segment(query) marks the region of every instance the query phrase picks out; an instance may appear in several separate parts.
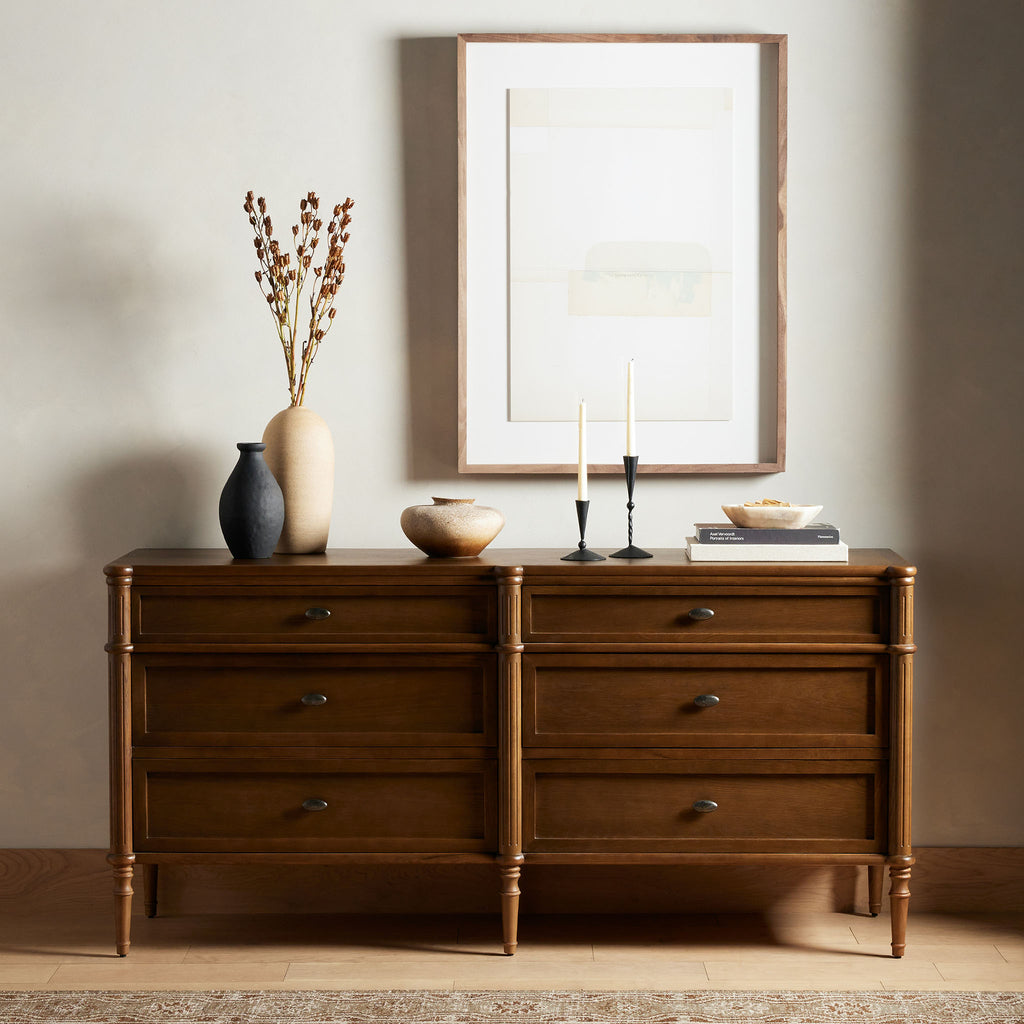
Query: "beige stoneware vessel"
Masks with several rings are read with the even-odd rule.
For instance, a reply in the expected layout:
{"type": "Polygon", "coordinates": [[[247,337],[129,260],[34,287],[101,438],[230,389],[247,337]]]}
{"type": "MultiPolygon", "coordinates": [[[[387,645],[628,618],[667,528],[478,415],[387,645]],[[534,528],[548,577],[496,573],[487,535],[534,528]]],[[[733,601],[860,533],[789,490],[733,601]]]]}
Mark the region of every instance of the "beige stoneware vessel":
{"type": "Polygon", "coordinates": [[[319,415],[303,406],[290,406],[273,417],[265,429],[263,441],[267,446],[263,457],[281,488],[285,505],[285,523],[275,552],[293,554],[319,553],[326,549],[332,513],[334,481],[334,444],[328,425],[319,415]]]}
{"type": "Polygon", "coordinates": [[[473,498],[454,498],[432,497],[433,505],[410,506],[403,511],[400,522],[405,535],[417,547],[430,557],[465,557],[478,555],[497,535],[504,526],[504,516],[499,510],[485,506],[476,506],[473,498]]]}

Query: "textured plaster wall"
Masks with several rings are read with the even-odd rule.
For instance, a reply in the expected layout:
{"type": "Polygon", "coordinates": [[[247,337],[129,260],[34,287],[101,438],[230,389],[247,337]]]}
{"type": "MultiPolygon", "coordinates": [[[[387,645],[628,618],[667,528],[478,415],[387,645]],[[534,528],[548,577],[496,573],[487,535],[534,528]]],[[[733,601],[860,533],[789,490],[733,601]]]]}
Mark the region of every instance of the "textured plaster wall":
{"type": "MultiPolygon", "coordinates": [[[[332,203],[349,194],[357,200],[337,323],[314,367],[307,402],[330,422],[340,458],[331,546],[404,546],[399,511],[438,492],[470,495],[507,513],[502,545],[564,546],[572,540],[574,484],[566,478],[460,477],[456,474],[455,35],[458,31],[765,32],[789,34],[789,459],[784,476],[643,478],[638,494],[637,539],[647,546],[681,546],[692,522],[717,518],[719,504],[767,495],[820,503],[854,546],[890,546],[920,564],[915,840],[938,845],[1024,844],[1020,647],[1021,369],[1021,197],[1024,10],[1019,3],[889,0],[637,0],[522,0],[514,6],[471,0],[265,3],[264,0],[5,4],[0,49],[0,332],[0,480],[0,847],[92,847],[106,844],[105,561],[135,546],[220,546],[215,505],[240,440],[253,440],[287,399],[282,358],[254,282],[252,248],[240,201],[250,186],[268,197],[278,225],[291,224],[291,205],[311,187],[332,203]]],[[[622,481],[592,479],[590,540],[598,548],[622,543],[622,481]]]]}

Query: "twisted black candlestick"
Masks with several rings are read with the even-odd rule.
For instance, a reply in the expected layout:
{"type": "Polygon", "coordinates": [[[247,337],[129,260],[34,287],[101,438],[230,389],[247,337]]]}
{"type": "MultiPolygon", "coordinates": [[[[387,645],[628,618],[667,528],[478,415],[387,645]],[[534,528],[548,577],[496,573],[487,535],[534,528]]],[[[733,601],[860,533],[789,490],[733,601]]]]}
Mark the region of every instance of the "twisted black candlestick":
{"type": "Polygon", "coordinates": [[[623,458],[627,490],[628,534],[628,546],[614,553],[609,557],[639,559],[653,557],[651,553],[633,545],[633,511],[635,507],[633,496],[637,472],[638,456],[625,455],[623,458]]]}
{"type": "Polygon", "coordinates": [[[562,556],[562,560],[592,561],[605,560],[603,556],[587,548],[585,540],[585,533],[590,501],[575,500],[580,537],[577,550],[562,556]]]}

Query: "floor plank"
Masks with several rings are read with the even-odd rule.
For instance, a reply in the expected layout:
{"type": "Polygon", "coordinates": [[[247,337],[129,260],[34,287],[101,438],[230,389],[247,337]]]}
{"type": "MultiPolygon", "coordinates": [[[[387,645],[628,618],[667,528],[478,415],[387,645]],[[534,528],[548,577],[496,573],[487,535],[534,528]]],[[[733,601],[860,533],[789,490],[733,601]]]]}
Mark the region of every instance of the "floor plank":
{"type": "Polygon", "coordinates": [[[503,956],[498,915],[398,915],[208,914],[134,919],[131,954],[124,959],[114,955],[110,908],[76,904],[44,914],[14,913],[0,915],[0,988],[103,989],[218,988],[317,989],[719,989],[794,989],[823,991],[865,989],[1024,991],[1024,914],[911,914],[906,956],[898,961],[889,955],[889,919],[848,913],[661,915],[533,915],[521,920],[519,952],[513,957],[503,956]]]}

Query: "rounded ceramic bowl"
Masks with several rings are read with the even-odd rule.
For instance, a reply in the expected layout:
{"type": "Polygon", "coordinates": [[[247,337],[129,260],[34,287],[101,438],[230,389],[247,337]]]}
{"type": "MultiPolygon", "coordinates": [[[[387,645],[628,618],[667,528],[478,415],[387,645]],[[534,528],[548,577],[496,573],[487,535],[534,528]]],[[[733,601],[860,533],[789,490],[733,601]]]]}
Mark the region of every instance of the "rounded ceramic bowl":
{"type": "Polygon", "coordinates": [[[430,557],[459,557],[476,556],[491,542],[504,526],[505,518],[499,510],[485,506],[476,506],[473,498],[452,498],[432,497],[433,505],[411,506],[402,512],[400,522],[401,528],[411,542],[430,557]]]}
{"type": "Polygon", "coordinates": [[[736,526],[749,528],[788,529],[802,528],[813,522],[822,509],[822,505],[794,505],[786,506],[733,504],[721,506],[727,516],[736,526]]]}

